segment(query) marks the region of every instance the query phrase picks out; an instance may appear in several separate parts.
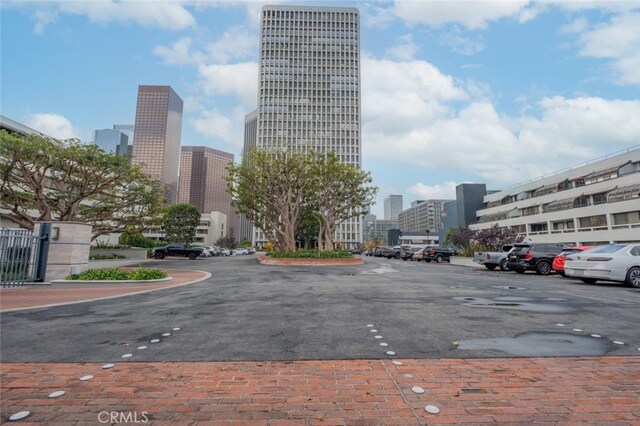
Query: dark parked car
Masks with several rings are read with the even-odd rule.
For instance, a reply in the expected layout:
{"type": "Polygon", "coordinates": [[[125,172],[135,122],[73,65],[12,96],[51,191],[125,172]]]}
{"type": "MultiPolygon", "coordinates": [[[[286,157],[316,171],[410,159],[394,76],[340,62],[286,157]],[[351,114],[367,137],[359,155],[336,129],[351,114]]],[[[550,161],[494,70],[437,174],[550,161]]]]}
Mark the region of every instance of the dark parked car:
{"type": "Polygon", "coordinates": [[[450,257],[456,255],[454,250],[442,247],[434,247],[425,250],[425,254],[423,257],[425,261],[429,262],[434,261],[438,263],[442,263],[444,261],[450,262],[450,257]]]}
{"type": "Polygon", "coordinates": [[[552,243],[519,243],[514,245],[513,249],[508,253],[507,262],[507,268],[521,274],[528,270],[534,271],[540,275],[548,275],[552,270],[552,263],[554,259],[564,248],[564,244],[552,243]]]}
{"type": "Polygon", "coordinates": [[[353,254],[360,255],[358,254],[363,254],[363,249],[359,247],[357,248],[355,248],[350,251],[353,254]]]}
{"type": "Polygon", "coordinates": [[[408,260],[412,260],[412,258],[414,254],[418,249],[410,247],[406,247],[401,249],[400,254],[400,258],[405,261],[408,260]]]}
{"type": "Polygon", "coordinates": [[[154,258],[158,259],[162,259],[167,256],[186,257],[192,260],[195,259],[202,254],[202,248],[198,247],[190,247],[185,244],[181,244],[175,243],[162,247],[157,247],[152,250],[152,254],[154,258]]]}
{"type": "Polygon", "coordinates": [[[385,247],[382,247],[378,246],[380,247],[375,247],[373,250],[373,256],[378,257],[382,257],[384,252],[385,247]]]}

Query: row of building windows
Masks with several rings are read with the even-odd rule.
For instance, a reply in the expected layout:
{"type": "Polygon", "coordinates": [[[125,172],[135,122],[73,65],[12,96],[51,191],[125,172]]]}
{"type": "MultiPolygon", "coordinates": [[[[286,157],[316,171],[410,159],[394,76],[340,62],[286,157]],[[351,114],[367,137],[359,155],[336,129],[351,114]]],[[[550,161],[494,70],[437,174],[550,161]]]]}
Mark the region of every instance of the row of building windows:
{"type": "Polygon", "coordinates": [[[512,195],[508,195],[499,200],[493,201],[488,203],[487,208],[508,204],[528,199],[542,196],[567,190],[594,184],[614,179],[631,174],[640,172],[640,163],[629,161],[620,165],[593,172],[584,176],[568,179],[555,183],[542,186],[542,187],[512,195]]]}
{"type": "Polygon", "coordinates": [[[640,199],[640,184],[636,184],[613,189],[607,192],[588,195],[582,195],[575,197],[554,201],[548,204],[531,206],[526,208],[512,210],[512,211],[486,215],[480,217],[479,222],[483,223],[525,216],[530,216],[544,213],[548,213],[589,206],[635,199],[640,199]]]}
{"type": "Polygon", "coordinates": [[[607,215],[603,214],[576,218],[577,219],[565,219],[557,221],[533,223],[529,225],[523,224],[510,227],[515,231],[521,234],[529,233],[531,234],[556,233],[577,232],[596,231],[601,230],[631,228],[640,228],[640,211],[619,212],[611,215],[611,224],[608,223],[607,215]]]}

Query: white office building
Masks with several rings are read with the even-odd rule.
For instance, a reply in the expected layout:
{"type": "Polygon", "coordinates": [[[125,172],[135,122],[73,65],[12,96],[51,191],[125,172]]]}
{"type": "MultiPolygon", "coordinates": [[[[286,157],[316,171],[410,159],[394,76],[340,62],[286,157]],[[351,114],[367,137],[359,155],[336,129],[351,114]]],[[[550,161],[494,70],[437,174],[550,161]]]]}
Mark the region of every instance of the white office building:
{"type": "MultiPolygon", "coordinates": [[[[256,146],[260,149],[285,152],[306,152],[312,150],[320,153],[335,152],[340,160],[356,167],[361,168],[360,81],[360,58],[359,13],[356,8],[328,7],[266,6],[262,9],[260,43],[260,63],[256,146]]],[[[339,224],[335,237],[336,244],[353,248],[362,242],[362,227],[360,218],[355,218],[339,224]]],[[[254,231],[254,242],[260,245],[260,233],[254,231]]]]}
{"type": "Polygon", "coordinates": [[[528,241],[545,242],[558,242],[582,245],[589,245],[619,242],[640,242],[640,145],[627,150],[540,178],[525,182],[485,196],[486,208],[477,211],[478,221],[469,227],[476,230],[488,228],[497,223],[499,227],[509,227],[515,230],[528,241]]]}

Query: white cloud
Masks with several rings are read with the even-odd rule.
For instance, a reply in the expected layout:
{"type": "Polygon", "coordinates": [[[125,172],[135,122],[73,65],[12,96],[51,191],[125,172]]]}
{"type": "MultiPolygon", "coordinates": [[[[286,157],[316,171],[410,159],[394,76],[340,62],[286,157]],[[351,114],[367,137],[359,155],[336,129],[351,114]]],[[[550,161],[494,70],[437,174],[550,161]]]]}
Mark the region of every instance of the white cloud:
{"type": "Polygon", "coordinates": [[[584,30],[578,37],[578,42],[581,46],[580,55],[588,57],[601,58],[611,60],[610,65],[614,72],[614,82],[621,84],[640,84],[640,13],[627,13],[613,17],[609,22],[588,30],[584,30]]]}
{"type": "Polygon", "coordinates": [[[387,27],[394,18],[392,11],[389,8],[381,7],[368,3],[364,3],[359,7],[361,19],[364,27],[381,29],[387,27]]]}
{"type": "Polygon", "coordinates": [[[257,96],[258,80],[258,64],[253,62],[244,62],[246,63],[202,65],[198,70],[202,86],[205,92],[210,95],[231,95],[238,96],[248,108],[255,108],[257,96]]]}
{"type": "Polygon", "coordinates": [[[178,40],[170,46],[157,45],[153,50],[154,54],[158,56],[163,60],[165,64],[195,64],[202,63],[204,59],[204,55],[200,52],[191,50],[192,39],[185,37],[178,40]]]}
{"type": "Polygon", "coordinates": [[[413,42],[413,38],[412,34],[407,34],[397,38],[397,44],[394,46],[386,50],[386,54],[398,59],[403,60],[413,60],[418,52],[420,48],[413,42]]]}
{"type": "Polygon", "coordinates": [[[221,141],[235,151],[239,153],[244,143],[244,117],[247,112],[243,107],[237,106],[228,115],[216,108],[207,111],[203,111],[199,117],[191,120],[190,123],[196,130],[196,131],[204,136],[221,141]]]}
{"type": "Polygon", "coordinates": [[[474,55],[484,50],[484,45],[482,42],[462,36],[461,31],[456,27],[451,30],[443,33],[440,36],[440,41],[444,44],[450,46],[454,52],[469,56],[474,55]]]}
{"type": "Polygon", "coordinates": [[[258,48],[258,35],[248,32],[246,28],[238,27],[233,27],[227,31],[216,41],[208,45],[207,50],[209,56],[214,62],[221,63],[226,63],[231,59],[243,58],[254,55],[258,48]]]}
{"type": "Polygon", "coordinates": [[[458,183],[451,181],[447,181],[442,183],[433,185],[429,185],[419,182],[407,188],[406,191],[409,194],[415,195],[416,199],[428,200],[429,199],[456,199],[456,190],[455,188],[458,183]]]}
{"type": "Polygon", "coordinates": [[[187,10],[181,2],[155,1],[122,1],[103,0],[99,1],[65,1],[58,3],[59,10],[64,13],[86,16],[93,22],[104,24],[111,22],[136,23],[150,27],[157,27],[176,31],[196,26],[196,21],[192,14],[187,10]]]}
{"type": "Polygon", "coordinates": [[[33,113],[25,121],[26,125],[48,136],[58,139],[62,139],[79,138],[79,132],[74,128],[69,120],[62,115],[54,113],[33,113]]]}
{"type": "Polygon", "coordinates": [[[485,28],[490,21],[494,21],[506,17],[513,17],[522,20],[530,19],[532,13],[526,9],[529,4],[529,0],[495,1],[468,1],[464,2],[454,1],[427,1],[421,2],[413,0],[396,0],[393,10],[395,14],[409,24],[424,24],[437,27],[446,24],[459,24],[471,29],[485,28]],[[523,13],[524,17],[520,18],[523,13]]]}
{"type": "MultiPolygon", "coordinates": [[[[421,61],[395,63],[365,57],[363,61],[363,151],[370,160],[391,162],[401,166],[416,167],[435,173],[441,171],[459,173],[498,186],[523,181],[637,144],[640,139],[640,101],[609,100],[597,97],[545,97],[528,107],[521,116],[508,116],[499,114],[491,100],[489,89],[456,81],[428,63],[421,61]]],[[[414,192],[423,187],[414,186],[414,192]]]]}
{"type": "Polygon", "coordinates": [[[589,25],[588,20],[584,17],[579,17],[571,22],[560,27],[560,29],[562,34],[576,34],[581,33],[587,29],[589,25]]]}
{"type": "Polygon", "coordinates": [[[47,25],[53,22],[57,19],[57,14],[55,11],[47,9],[39,9],[34,12],[32,17],[35,21],[33,30],[34,34],[38,35],[42,35],[47,25]]]}

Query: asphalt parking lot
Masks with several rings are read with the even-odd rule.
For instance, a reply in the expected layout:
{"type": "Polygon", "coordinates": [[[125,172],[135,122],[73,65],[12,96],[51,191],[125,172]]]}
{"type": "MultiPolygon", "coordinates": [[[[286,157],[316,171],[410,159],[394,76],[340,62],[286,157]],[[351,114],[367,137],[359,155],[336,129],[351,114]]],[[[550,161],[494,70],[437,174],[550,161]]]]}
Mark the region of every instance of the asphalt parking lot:
{"type": "Polygon", "coordinates": [[[615,284],[588,285],[556,276],[525,275],[442,264],[430,264],[366,257],[364,265],[335,267],[285,267],[260,265],[253,255],[189,260],[165,260],[160,263],[163,267],[197,269],[211,272],[213,277],[200,283],[122,298],[2,314],[1,358],[3,362],[103,362],[115,359],[141,345],[148,345],[148,350],[136,352],[135,361],[232,361],[346,359],[370,359],[387,358],[386,351],[393,350],[398,357],[424,359],[524,356],[639,355],[640,329],[637,324],[640,307],[640,291],[615,284]],[[161,336],[177,327],[181,330],[168,336],[161,336]],[[159,343],[148,343],[156,337],[159,343]]]}

